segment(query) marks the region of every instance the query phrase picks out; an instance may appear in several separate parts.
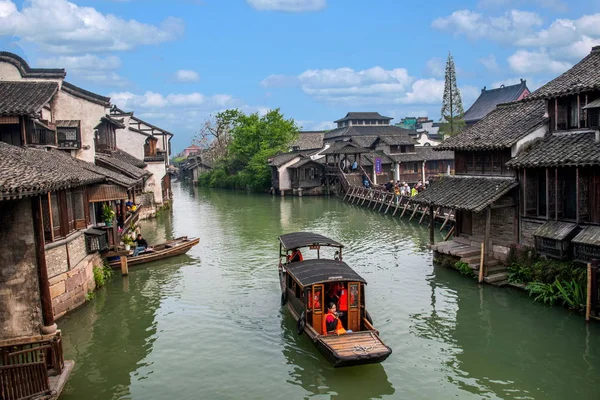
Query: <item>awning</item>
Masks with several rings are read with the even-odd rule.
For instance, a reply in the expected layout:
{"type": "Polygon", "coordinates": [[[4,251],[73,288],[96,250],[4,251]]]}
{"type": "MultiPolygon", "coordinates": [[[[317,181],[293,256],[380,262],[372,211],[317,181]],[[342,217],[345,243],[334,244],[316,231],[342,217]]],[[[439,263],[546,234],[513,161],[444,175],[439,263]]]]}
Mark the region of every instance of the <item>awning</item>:
{"type": "Polygon", "coordinates": [[[434,181],[430,187],[411,199],[411,200],[421,204],[479,212],[495,202],[514,188],[518,186],[518,182],[512,178],[456,177],[444,177],[438,181],[434,181]]]}
{"type": "Polygon", "coordinates": [[[600,99],[597,99],[595,100],[583,107],[582,108],[582,109],[586,110],[584,109],[600,108],[600,99]]]}
{"type": "Polygon", "coordinates": [[[600,226],[587,226],[572,239],[572,243],[578,243],[596,246],[600,247],[600,226]]]}
{"type": "Polygon", "coordinates": [[[557,221],[548,221],[536,230],[533,235],[539,237],[543,238],[556,240],[561,241],[569,237],[577,227],[577,224],[573,223],[557,221]]]}
{"type": "Polygon", "coordinates": [[[88,188],[88,202],[99,202],[128,199],[128,195],[127,190],[121,186],[113,185],[104,184],[100,185],[95,185],[88,188]]]}

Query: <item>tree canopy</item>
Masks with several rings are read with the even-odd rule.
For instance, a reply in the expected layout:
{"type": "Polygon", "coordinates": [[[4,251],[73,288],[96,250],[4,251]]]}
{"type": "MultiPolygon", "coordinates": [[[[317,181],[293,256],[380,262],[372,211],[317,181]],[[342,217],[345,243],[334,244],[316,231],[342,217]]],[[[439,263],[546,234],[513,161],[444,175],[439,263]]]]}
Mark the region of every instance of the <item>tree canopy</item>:
{"type": "Polygon", "coordinates": [[[211,142],[206,144],[213,156],[213,170],[201,176],[199,184],[217,187],[232,187],[249,188],[257,190],[268,189],[270,185],[271,172],[267,163],[268,159],[279,152],[288,151],[291,143],[297,138],[298,127],[293,119],[285,119],[278,108],[261,116],[257,113],[246,114],[238,110],[227,110],[217,114],[214,118],[203,125],[205,136],[213,135],[211,142]],[[220,135],[221,141],[216,138],[220,135]]]}

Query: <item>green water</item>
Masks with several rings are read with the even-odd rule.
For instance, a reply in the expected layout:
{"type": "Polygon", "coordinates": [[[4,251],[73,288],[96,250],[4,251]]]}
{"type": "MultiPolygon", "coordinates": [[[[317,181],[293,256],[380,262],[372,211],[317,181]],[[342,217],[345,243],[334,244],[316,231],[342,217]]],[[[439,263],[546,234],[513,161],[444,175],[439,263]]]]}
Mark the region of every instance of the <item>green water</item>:
{"type": "Polygon", "coordinates": [[[86,305],[58,321],[64,333],[65,356],[77,363],[61,399],[375,399],[600,399],[600,324],[585,325],[582,316],[531,302],[522,292],[479,285],[456,272],[432,265],[432,255],[427,248],[428,228],[327,198],[282,198],[225,191],[211,191],[174,185],[175,199],[173,214],[142,223],[142,229],[151,244],[179,235],[200,236],[202,241],[187,254],[162,262],[132,267],[127,278],[116,277],[86,305]],[[294,321],[287,310],[281,308],[277,274],[278,234],[302,230],[323,233],[347,245],[343,258],[368,280],[367,305],[384,342],[393,348],[393,354],[383,364],[333,369],[305,336],[296,336],[294,321]]]}

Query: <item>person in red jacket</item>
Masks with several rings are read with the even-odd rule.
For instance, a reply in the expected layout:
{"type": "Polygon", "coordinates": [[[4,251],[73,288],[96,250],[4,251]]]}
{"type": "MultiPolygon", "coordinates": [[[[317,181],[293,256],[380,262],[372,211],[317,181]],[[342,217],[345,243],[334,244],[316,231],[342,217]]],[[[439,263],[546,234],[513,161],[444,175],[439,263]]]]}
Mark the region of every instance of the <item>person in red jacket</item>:
{"type": "Polygon", "coordinates": [[[339,335],[344,334],[348,332],[353,332],[350,330],[344,330],[342,323],[339,319],[336,312],[336,306],[334,302],[330,303],[329,302],[328,311],[323,321],[323,334],[329,335],[330,334],[335,334],[339,335]]]}
{"type": "Polygon", "coordinates": [[[291,255],[288,256],[288,263],[298,262],[299,261],[303,261],[303,257],[302,254],[299,249],[294,249],[291,254],[291,255]]]}

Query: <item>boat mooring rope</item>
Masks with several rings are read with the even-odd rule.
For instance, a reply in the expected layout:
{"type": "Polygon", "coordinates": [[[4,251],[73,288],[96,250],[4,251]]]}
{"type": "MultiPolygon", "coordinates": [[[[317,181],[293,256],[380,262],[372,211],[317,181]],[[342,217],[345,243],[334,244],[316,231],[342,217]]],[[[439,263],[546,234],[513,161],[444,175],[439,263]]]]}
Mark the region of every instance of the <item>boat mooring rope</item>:
{"type": "Polygon", "coordinates": [[[376,346],[369,346],[355,345],[353,351],[353,353],[358,355],[361,354],[365,354],[363,355],[369,354],[369,350],[370,351],[376,346]]]}

